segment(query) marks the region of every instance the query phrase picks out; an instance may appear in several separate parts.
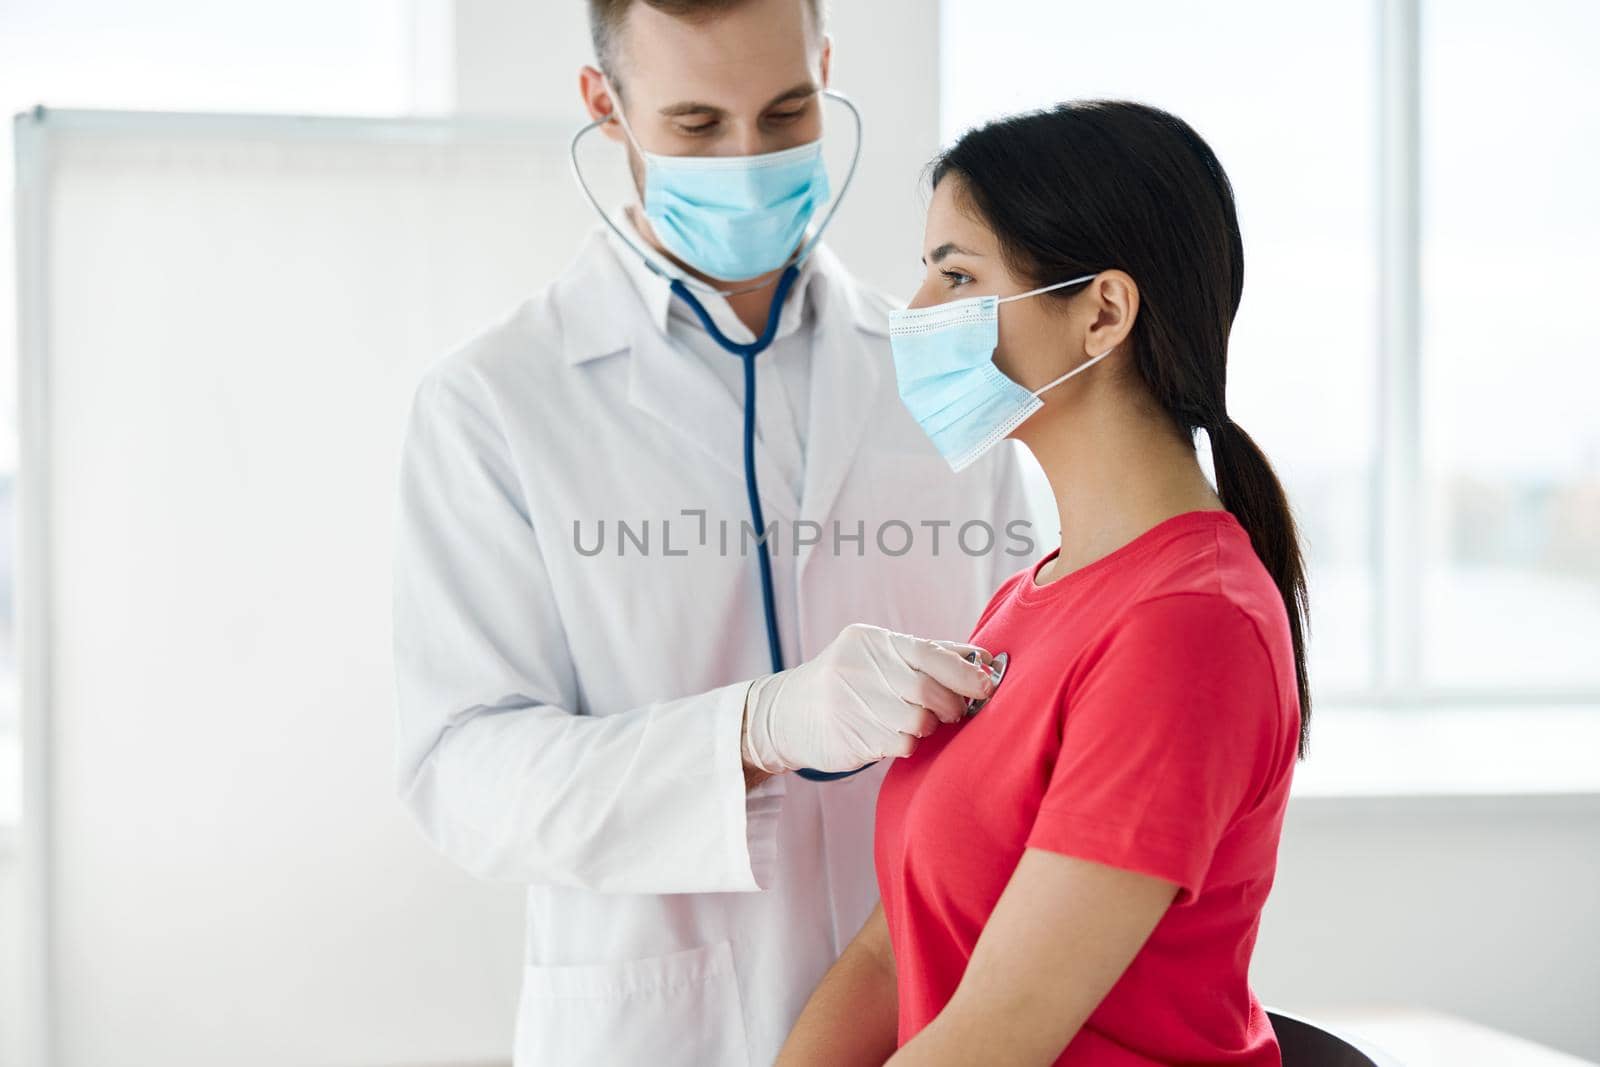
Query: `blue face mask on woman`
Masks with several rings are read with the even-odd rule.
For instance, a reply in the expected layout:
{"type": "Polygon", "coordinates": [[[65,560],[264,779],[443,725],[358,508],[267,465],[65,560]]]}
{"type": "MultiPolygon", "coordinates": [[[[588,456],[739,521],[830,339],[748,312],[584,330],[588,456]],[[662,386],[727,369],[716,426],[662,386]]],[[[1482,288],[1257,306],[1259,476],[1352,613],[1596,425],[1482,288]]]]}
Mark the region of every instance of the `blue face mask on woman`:
{"type": "Polygon", "coordinates": [[[828,200],[830,191],[819,140],[776,152],[744,156],[668,156],[644,151],[623,117],[622,126],[645,163],[643,209],[661,243],[681,261],[714,278],[732,281],[754,277],[781,268],[796,251],[816,210],[828,200]]]}
{"type": "Polygon", "coordinates": [[[1029,391],[1003,374],[992,360],[998,341],[998,305],[1094,279],[1091,274],[1006,297],[978,296],[925,307],[890,311],[890,338],[900,396],[904,404],[954,471],[962,470],[1005,437],[1042,406],[1041,394],[1107,357],[1112,349],[1093,357],[1036,390],[1029,391]]]}

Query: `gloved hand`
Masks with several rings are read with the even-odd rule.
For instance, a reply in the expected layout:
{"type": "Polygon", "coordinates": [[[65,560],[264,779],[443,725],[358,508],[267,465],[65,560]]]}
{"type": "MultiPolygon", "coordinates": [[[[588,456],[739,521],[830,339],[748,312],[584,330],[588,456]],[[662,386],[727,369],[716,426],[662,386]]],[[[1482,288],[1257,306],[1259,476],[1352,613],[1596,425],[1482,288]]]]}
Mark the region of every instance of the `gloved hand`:
{"type": "Polygon", "coordinates": [[[827,772],[851,771],[885,757],[910,755],[919,739],[932,733],[939,722],[954,723],[964,717],[967,698],[988,697],[994,689],[986,668],[963,657],[976,650],[986,662],[988,655],[972,645],[918,638],[862,623],[848,626],[814,658],[791,669],[757,678],[747,692],[743,753],[744,762],[772,774],[804,767],[827,772]]]}

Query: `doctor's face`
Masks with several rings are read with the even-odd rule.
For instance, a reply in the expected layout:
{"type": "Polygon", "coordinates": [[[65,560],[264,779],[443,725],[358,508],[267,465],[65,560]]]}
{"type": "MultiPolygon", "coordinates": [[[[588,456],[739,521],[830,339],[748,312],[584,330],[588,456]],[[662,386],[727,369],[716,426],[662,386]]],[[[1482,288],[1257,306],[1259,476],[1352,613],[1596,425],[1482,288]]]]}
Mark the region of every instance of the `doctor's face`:
{"type": "MultiPolygon", "coordinates": [[[[667,155],[751,155],[778,151],[816,140],[823,134],[819,90],[827,84],[829,43],[813,20],[811,0],[748,0],[694,19],[667,15],[642,0],[636,0],[627,9],[617,40],[611,84],[592,67],[583,68],[581,79],[586,105],[596,118],[612,108],[611,90],[621,94],[621,106],[635,137],[646,151],[667,155]]],[[[626,144],[622,129],[615,122],[604,127],[607,136],[626,144]]],[[[642,161],[628,148],[636,180],[642,180],[642,161]]]]}

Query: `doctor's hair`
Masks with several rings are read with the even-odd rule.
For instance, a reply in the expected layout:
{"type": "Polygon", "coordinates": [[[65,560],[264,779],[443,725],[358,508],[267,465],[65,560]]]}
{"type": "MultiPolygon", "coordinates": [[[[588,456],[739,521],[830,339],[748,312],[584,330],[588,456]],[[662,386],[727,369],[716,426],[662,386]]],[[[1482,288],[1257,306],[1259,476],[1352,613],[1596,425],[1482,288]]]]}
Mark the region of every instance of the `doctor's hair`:
{"type": "MultiPolygon", "coordinates": [[[[1227,344],[1243,288],[1243,248],[1231,184],[1213,151],[1191,126],[1164,110],[1133,102],[1089,99],[1005,118],[970,130],[931,164],[932,185],[957,174],[963,200],[996,233],[1007,267],[1036,286],[1111,269],[1126,271],[1137,283],[1141,302],[1129,337],[1132,366],[1151,396],[1192,443],[1202,428],[1210,440],[1218,494],[1225,508],[1237,518],[1283,598],[1292,639],[1300,712],[1299,757],[1307,755],[1311,706],[1304,640],[1309,623],[1306,578],[1297,527],[1281,483],[1263,452],[1226,411],[1227,344]]],[[[1045,296],[1067,300],[1082,289],[1071,287],[1045,296]]]]}
{"type": "MultiPolygon", "coordinates": [[[[740,5],[748,0],[588,0],[589,26],[597,65],[621,91],[621,80],[616,61],[622,29],[629,9],[636,3],[642,3],[671,17],[694,22],[706,21],[740,5]]],[[[820,31],[825,19],[824,0],[799,0],[808,8],[813,29],[820,31]]]]}

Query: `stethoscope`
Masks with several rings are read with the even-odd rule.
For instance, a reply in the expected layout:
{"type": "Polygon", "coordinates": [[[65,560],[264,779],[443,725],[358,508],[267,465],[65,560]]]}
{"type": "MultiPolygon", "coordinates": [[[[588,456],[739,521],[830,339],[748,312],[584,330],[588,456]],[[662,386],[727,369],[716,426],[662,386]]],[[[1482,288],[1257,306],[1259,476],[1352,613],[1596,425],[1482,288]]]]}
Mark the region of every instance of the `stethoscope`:
{"type": "MultiPolygon", "coordinates": [[[[615,235],[641,258],[651,271],[669,282],[670,291],[688,305],[710,337],[724,350],[742,360],[744,404],[743,435],[743,464],[749,508],[754,531],[766,531],[755,466],[755,424],[756,401],[755,358],[773,342],[783,304],[799,273],[799,266],[811,254],[834,216],[853,179],[861,155],[863,123],[858,107],[843,94],[827,88],[818,92],[844,105],[854,119],[854,146],[844,180],[825,215],[776,280],[727,291],[669,271],[626,234],[600,204],[582,175],[578,157],[578,144],[585,135],[613,120],[611,113],[592,121],[575,132],[569,145],[569,158],[575,180],[592,206],[615,235]],[[775,286],[767,320],[761,335],[751,343],[738,343],[724,335],[693,291],[724,297],[755,291],[770,285],[775,286]]],[[[773,673],[784,670],[784,661],[778,627],[770,554],[764,535],[756,543],[767,642],[773,673]]],[[[864,767],[845,772],[825,772],[803,767],[795,773],[811,781],[829,781],[847,778],[868,768],[864,767]]],[[[969,702],[968,714],[974,714],[973,702],[969,702]]],[[[999,680],[991,666],[991,676],[999,680]]]]}
{"type": "MultiPolygon", "coordinates": [[[[1000,652],[994,654],[985,668],[988,672],[993,686],[997,690],[1007,670],[1009,659],[1008,653],[1000,652]]],[[[993,696],[992,692],[989,697],[969,699],[966,704],[965,718],[969,718],[977,714],[993,696]]],[[[964,657],[970,662],[982,664],[977,653],[971,652],[964,657]]]]}

